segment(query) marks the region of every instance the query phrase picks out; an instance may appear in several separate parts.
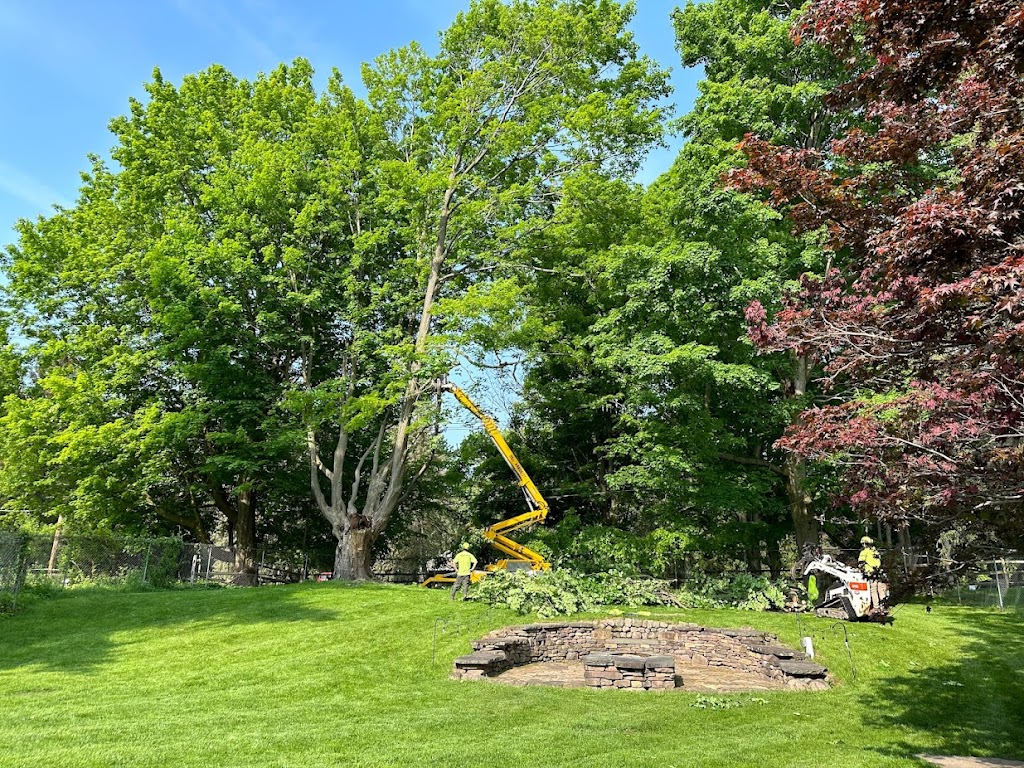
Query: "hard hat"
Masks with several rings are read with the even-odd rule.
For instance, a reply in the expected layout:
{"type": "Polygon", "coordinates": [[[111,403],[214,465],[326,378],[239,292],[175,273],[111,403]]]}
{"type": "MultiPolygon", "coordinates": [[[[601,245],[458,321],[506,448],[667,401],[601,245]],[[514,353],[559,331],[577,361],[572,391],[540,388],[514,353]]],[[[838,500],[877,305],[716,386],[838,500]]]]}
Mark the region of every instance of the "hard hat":
{"type": "Polygon", "coordinates": [[[863,545],[869,545],[873,544],[873,540],[870,536],[865,536],[861,538],[860,543],[863,545]]]}
{"type": "Polygon", "coordinates": [[[469,543],[465,542],[464,541],[461,545],[461,549],[466,550],[468,550],[470,547],[469,543]]]}

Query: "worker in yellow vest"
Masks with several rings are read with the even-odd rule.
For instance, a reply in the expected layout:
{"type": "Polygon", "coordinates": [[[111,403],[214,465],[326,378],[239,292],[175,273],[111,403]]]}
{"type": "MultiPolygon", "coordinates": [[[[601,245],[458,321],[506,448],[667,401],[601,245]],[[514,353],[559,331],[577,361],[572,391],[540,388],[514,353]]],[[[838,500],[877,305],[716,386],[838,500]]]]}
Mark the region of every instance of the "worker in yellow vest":
{"type": "Polygon", "coordinates": [[[873,545],[873,540],[868,536],[864,536],[860,541],[862,548],[858,558],[859,567],[868,581],[872,606],[874,608],[880,608],[883,600],[888,597],[888,587],[881,580],[881,559],[878,551],[873,545]]]}
{"type": "Polygon", "coordinates": [[[453,560],[456,567],[456,579],[452,587],[450,595],[452,600],[455,600],[456,594],[461,585],[462,591],[462,599],[465,600],[467,596],[473,570],[477,564],[477,559],[469,550],[469,543],[462,543],[460,552],[456,554],[453,560]]]}
{"type": "Polygon", "coordinates": [[[873,540],[868,536],[863,536],[860,541],[862,548],[858,558],[858,562],[861,570],[864,575],[869,578],[877,574],[881,567],[880,555],[873,545],[873,540]]]}

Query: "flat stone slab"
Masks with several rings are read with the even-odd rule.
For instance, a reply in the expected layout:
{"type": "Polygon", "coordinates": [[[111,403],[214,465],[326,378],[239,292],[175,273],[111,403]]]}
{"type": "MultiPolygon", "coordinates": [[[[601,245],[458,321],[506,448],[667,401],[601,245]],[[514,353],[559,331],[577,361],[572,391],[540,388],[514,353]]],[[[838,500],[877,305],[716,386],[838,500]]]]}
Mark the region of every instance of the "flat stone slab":
{"type": "Polygon", "coordinates": [[[775,665],[788,676],[795,677],[824,678],[827,673],[827,669],[820,665],[812,662],[787,660],[781,660],[775,665]]]}
{"type": "Polygon", "coordinates": [[[471,654],[456,658],[454,662],[455,666],[461,668],[488,668],[506,660],[508,656],[502,651],[493,650],[495,651],[478,651],[471,654]]]}
{"type": "Polygon", "coordinates": [[[674,667],[675,661],[673,657],[661,655],[662,656],[653,656],[647,657],[645,666],[648,668],[667,668],[674,667]]]}
{"type": "Polygon", "coordinates": [[[667,656],[645,656],[628,654],[600,653],[588,654],[583,659],[584,664],[590,666],[613,666],[624,669],[636,669],[641,670],[645,669],[666,668],[674,667],[675,661],[673,657],[667,656]]]}
{"type": "Polygon", "coordinates": [[[784,659],[805,660],[807,657],[805,653],[789,648],[781,646],[759,645],[749,645],[748,648],[753,652],[764,655],[775,656],[780,659],[784,659]]]}
{"type": "Polygon", "coordinates": [[[765,633],[762,631],[750,628],[725,628],[723,629],[713,629],[705,630],[719,633],[728,637],[741,638],[757,638],[764,637],[765,633]]]}
{"type": "Polygon", "coordinates": [[[530,639],[523,637],[514,636],[512,637],[500,638],[484,641],[483,640],[473,641],[473,647],[478,649],[486,646],[491,648],[500,649],[504,649],[511,646],[528,643],[530,639]]]}

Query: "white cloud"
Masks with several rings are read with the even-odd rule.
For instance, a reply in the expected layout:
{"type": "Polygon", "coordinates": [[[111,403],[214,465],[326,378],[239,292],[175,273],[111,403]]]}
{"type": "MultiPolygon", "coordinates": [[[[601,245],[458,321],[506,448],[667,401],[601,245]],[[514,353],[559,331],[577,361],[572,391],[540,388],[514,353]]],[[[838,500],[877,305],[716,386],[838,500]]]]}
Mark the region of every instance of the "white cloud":
{"type": "Polygon", "coordinates": [[[0,160],[0,190],[8,195],[37,208],[39,213],[49,212],[55,204],[64,205],[61,195],[28,174],[0,160]]]}
{"type": "Polygon", "coordinates": [[[272,47],[246,26],[238,21],[236,11],[219,2],[188,0],[171,0],[171,4],[186,18],[195,25],[214,33],[229,33],[251,55],[263,60],[276,63],[278,59],[272,47]]]}

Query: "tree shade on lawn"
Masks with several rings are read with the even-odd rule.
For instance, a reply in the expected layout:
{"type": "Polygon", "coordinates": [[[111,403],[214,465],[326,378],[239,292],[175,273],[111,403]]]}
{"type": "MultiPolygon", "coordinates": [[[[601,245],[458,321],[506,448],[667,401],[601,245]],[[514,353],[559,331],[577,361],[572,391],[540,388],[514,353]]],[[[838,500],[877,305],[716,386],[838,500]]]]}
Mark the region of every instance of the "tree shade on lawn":
{"type": "MultiPolygon", "coordinates": [[[[830,692],[713,696],[676,692],[653,695],[502,686],[448,681],[453,658],[469,651],[468,639],[524,618],[470,603],[452,605],[446,594],[407,587],[329,583],[246,590],[204,590],[133,594],[80,589],[46,600],[31,596],[18,617],[0,620],[0,698],[3,702],[0,763],[15,768],[43,765],[221,766],[272,765],[434,766],[444,764],[625,766],[643,765],[757,766],[794,768],[826,765],[898,767],[919,765],[911,755],[921,752],[1024,758],[1024,714],[1019,705],[1024,679],[1024,616],[937,605],[929,615],[920,604],[899,609],[894,626],[848,626],[857,676],[853,681],[841,637],[826,620],[802,619],[800,630],[813,636],[820,659],[841,678],[830,692]]],[[[792,616],[734,611],[668,611],[667,618],[713,626],[751,626],[775,633],[795,647],[801,634],[792,616]]]]}

